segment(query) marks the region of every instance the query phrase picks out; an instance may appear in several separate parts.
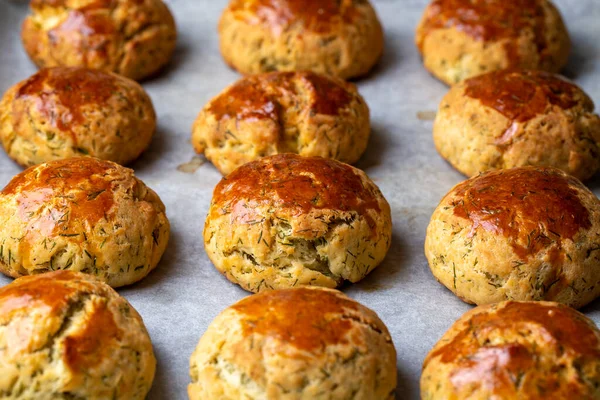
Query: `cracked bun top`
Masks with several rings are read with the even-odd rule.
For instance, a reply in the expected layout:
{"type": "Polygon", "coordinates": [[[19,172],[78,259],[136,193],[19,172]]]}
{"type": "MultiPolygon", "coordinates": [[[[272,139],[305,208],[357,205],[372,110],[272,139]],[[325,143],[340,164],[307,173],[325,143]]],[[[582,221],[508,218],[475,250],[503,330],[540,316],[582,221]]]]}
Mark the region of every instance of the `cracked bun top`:
{"type": "Polygon", "coordinates": [[[503,70],[480,75],[453,86],[441,102],[434,124],[433,135],[436,147],[442,156],[460,171],[469,176],[474,176],[481,172],[532,165],[558,168],[582,180],[590,179],[600,168],[600,117],[594,113],[595,105],[589,96],[579,87],[562,76],[542,71],[522,70],[503,70]]]}
{"type": "Polygon", "coordinates": [[[198,115],[192,131],[192,142],[196,151],[203,154],[224,174],[230,173],[237,167],[265,156],[289,152],[307,156],[319,156],[351,163],[356,162],[366,149],[371,127],[369,109],[355,85],[338,79],[310,72],[275,72],[245,77],[236,82],[210,101],[198,115]]]}
{"type": "Polygon", "coordinates": [[[425,359],[421,381],[422,395],[426,398],[457,398],[486,399],[490,398],[557,399],[571,398],[586,399],[597,398],[600,394],[598,387],[600,380],[600,332],[593,322],[580,313],[561,304],[549,302],[516,302],[510,301],[488,306],[482,306],[468,312],[450,328],[425,359]]]}
{"type": "Polygon", "coordinates": [[[89,275],[67,271],[58,271],[45,274],[20,278],[0,289],[0,357],[4,362],[0,364],[0,391],[9,397],[29,398],[74,396],[82,398],[144,399],[152,384],[156,363],[150,339],[141,318],[128,302],[107,285],[89,275]]]}
{"type": "Polygon", "coordinates": [[[303,399],[319,398],[322,393],[334,394],[336,398],[375,398],[388,400],[394,398],[396,382],[396,353],[388,330],[374,312],[337,291],[319,288],[299,288],[265,292],[245,298],[222,312],[211,324],[201,339],[190,361],[192,383],[187,387],[190,399],[214,398],[218,393],[224,400],[244,397],[263,398],[268,397],[279,398],[284,394],[294,394],[294,398],[303,399]],[[362,371],[358,376],[356,370],[362,371]]]}
{"type": "Polygon", "coordinates": [[[7,275],[14,277],[61,269],[90,273],[116,287],[133,283],[143,278],[156,266],[166,247],[169,235],[169,225],[163,204],[156,194],[133,175],[133,171],[111,162],[87,157],[55,161],[32,167],[14,177],[0,193],[0,221],[4,228],[0,236],[0,270],[7,275]]]}
{"type": "Polygon", "coordinates": [[[222,179],[215,189],[204,231],[205,249],[216,267],[230,280],[253,292],[305,285],[337,287],[345,281],[356,282],[362,279],[382,261],[391,243],[391,214],[389,205],[377,187],[362,171],[338,161],[316,157],[304,157],[288,153],[268,157],[243,165],[222,179]]]}
{"type": "Polygon", "coordinates": [[[3,122],[0,128],[0,139],[9,156],[23,166],[29,166],[49,161],[86,155],[125,164],[137,158],[149,145],[156,127],[156,116],[151,99],[139,84],[127,78],[112,73],[78,67],[55,67],[42,70],[9,89],[0,103],[0,118],[3,122]]]}
{"type": "Polygon", "coordinates": [[[114,72],[133,79],[139,80],[154,74],[168,62],[175,48],[176,36],[176,28],[172,15],[162,0],[31,0],[31,13],[24,21],[21,34],[24,46],[31,59],[40,67],[67,66],[78,66],[114,72]]]}
{"type": "Polygon", "coordinates": [[[277,112],[282,102],[277,99],[288,93],[293,96],[298,96],[300,91],[299,85],[305,84],[310,92],[309,112],[327,115],[335,115],[349,104],[356,90],[355,86],[337,79],[309,72],[283,72],[266,74],[261,76],[250,76],[242,79],[231,86],[221,95],[212,101],[208,107],[208,111],[214,114],[217,119],[234,118],[238,120],[269,118],[273,119],[278,118],[277,112]]]}
{"type": "Polygon", "coordinates": [[[425,66],[437,77],[449,84],[454,84],[468,78],[492,71],[514,68],[520,68],[553,72],[559,72],[567,63],[571,45],[569,35],[559,12],[552,2],[547,0],[432,0],[426,9],[416,32],[416,44],[424,59],[425,66]]]}
{"type": "Polygon", "coordinates": [[[425,251],[433,273],[438,280],[464,300],[477,304],[486,304],[506,300],[544,300],[561,302],[576,308],[585,305],[600,295],[600,289],[596,283],[600,278],[600,248],[597,238],[600,233],[600,200],[578,180],[557,169],[537,167],[523,167],[489,172],[456,185],[442,200],[433,214],[427,232],[425,251]]]}
{"type": "Polygon", "coordinates": [[[594,111],[594,104],[590,97],[580,88],[562,76],[542,71],[526,70],[503,70],[481,75],[465,81],[464,88],[465,96],[478,100],[484,105],[493,109],[512,121],[521,122],[526,122],[547,111],[548,108],[555,107],[566,110],[577,107],[587,111],[594,111]]]}

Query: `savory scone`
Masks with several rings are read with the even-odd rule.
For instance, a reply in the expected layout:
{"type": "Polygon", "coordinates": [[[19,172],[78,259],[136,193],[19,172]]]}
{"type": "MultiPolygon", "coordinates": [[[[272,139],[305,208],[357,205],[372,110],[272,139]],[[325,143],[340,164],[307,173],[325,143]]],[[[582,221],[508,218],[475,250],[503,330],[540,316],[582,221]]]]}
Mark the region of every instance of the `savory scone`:
{"type": "Polygon", "coordinates": [[[295,71],[308,70],[345,79],[362,76],[369,72],[379,59],[383,51],[383,30],[375,11],[368,0],[231,0],[223,13],[219,23],[220,46],[222,55],[228,64],[243,74],[253,74],[272,71],[295,71]]]}
{"type": "Polygon", "coordinates": [[[422,56],[426,69],[439,79],[448,84],[454,84],[471,77],[484,73],[509,68],[537,69],[552,72],[558,72],[566,65],[570,51],[571,44],[568,32],[557,8],[548,0],[487,0],[483,1],[461,0],[433,0],[426,9],[416,32],[416,44],[422,56]]]}
{"type": "Polygon", "coordinates": [[[115,287],[131,284],[145,277],[157,264],[165,250],[169,236],[169,225],[164,206],[157,194],[134,176],[133,171],[114,163],[89,157],[83,157],[50,162],[31,167],[13,178],[0,194],[0,272],[13,277],[36,274],[57,270],[67,270],[83,272],[93,275],[115,287]]]}
{"type": "Polygon", "coordinates": [[[24,167],[59,159],[87,155],[124,164],[134,161],[149,145],[156,127],[156,118],[151,99],[139,84],[127,78],[111,73],[77,67],[57,67],[42,70],[31,77],[15,85],[6,92],[0,103],[0,139],[9,156],[24,167]]]}
{"type": "Polygon", "coordinates": [[[425,251],[433,276],[467,303],[485,304],[508,300],[552,300],[578,308],[594,300],[600,293],[600,200],[578,180],[557,169],[537,167],[524,167],[490,172],[457,185],[444,197],[431,218],[425,242],[425,251]]]}
{"type": "Polygon", "coordinates": [[[337,287],[345,281],[358,282],[382,262],[390,246],[392,225],[390,207],[378,188],[362,171],[337,161],[316,157],[304,157],[292,154],[282,154],[264,158],[244,165],[222,179],[215,189],[204,230],[205,249],[214,266],[231,281],[252,292],[306,285],[337,287]]]}
{"type": "Polygon", "coordinates": [[[162,0],[30,0],[31,13],[24,21],[21,34],[24,47],[31,59],[39,68],[59,66],[79,66],[113,72],[137,80],[151,76],[168,63],[175,49],[177,33],[173,16],[162,0]]]}
{"type": "Polygon", "coordinates": [[[317,156],[336,159],[348,163],[355,163],[366,149],[370,132],[369,108],[353,84],[310,72],[274,72],[242,78],[208,103],[198,116],[192,130],[192,144],[197,152],[205,155],[222,174],[228,174],[241,165],[265,156],[288,152],[308,156],[317,156]]]}
{"type": "Polygon", "coordinates": [[[202,337],[190,361],[190,372],[192,383],[187,387],[190,400],[218,399],[223,400],[252,399],[309,400],[391,400],[395,398],[396,376],[396,352],[387,328],[373,311],[335,290],[305,287],[266,292],[247,297],[222,312],[210,325],[202,337]]]}
{"type": "Polygon", "coordinates": [[[461,400],[517,399],[531,400],[600,399],[600,332],[593,322],[582,314],[566,306],[551,302],[519,302],[509,301],[492,305],[480,306],[468,312],[450,328],[425,359],[421,379],[421,399],[426,400],[446,399],[461,400]]]}
{"type": "Polygon", "coordinates": [[[600,117],[594,113],[594,103],[586,93],[577,86],[557,75],[540,71],[503,70],[489,73],[472,78],[452,87],[441,103],[434,125],[433,134],[435,144],[440,154],[462,173],[471,176],[490,170],[511,168],[529,165],[559,168],[581,180],[588,179],[600,169],[600,117]]]}
{"type": "Polygon", "coordinates": [[[67,271],[58,271],[39,275],[20,278],[0,289],[0,395],[2,399],[37,400],[79,399],[96,400],[110,399],[121,400],[143,400],[150,389],[154,378],[156,363],[151,341],[141,317],[129,303],[106,284],[88,275],[67,271]]]}

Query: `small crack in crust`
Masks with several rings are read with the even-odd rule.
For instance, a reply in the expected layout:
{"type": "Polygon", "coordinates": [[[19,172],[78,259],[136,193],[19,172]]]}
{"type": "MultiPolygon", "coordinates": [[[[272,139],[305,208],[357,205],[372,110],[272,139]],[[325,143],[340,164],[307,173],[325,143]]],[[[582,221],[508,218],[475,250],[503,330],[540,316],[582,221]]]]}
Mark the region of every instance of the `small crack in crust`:
{"type": "Polygon", "coordinates": [[[115,287],[131,284],[145,277],[158,263],[167,246],[170,228],[165,212],[165,208],[158,195],[133,175],[133,171],[111,162],[85,157],[52,162],[32,167],[18,175],[0,192],[0,222],[4,228],[0,237],[0,270],[7,275],[16,277],[57,270],[68,270],[89,273],[115,287]]]}
{"type": "Polygon", "coordinates": [[[378,61],[383,51],[383,30],[375,11],[369,1],[365,0],[232,0],[221,16],[219,24],[220,47],[223,57],[228,64],[242,73],[251,75],[263,72],[308,70],[345,79],[366,75],[378,61]]]}
{"type": "Polygon", "coordinates": [[[81,66],[113,72],[137,80],[151,76],[167,64],[174,52],[177,34],[174,20],[167,6],[160,0],[100,0],[94,1],[78,0],[58,1],[44,0],[31,2],[31,13],[24,22],[22,30],[22,38],[24,46],[32,60],[40,67],[67,66],[81,66]]]}
{"type": "Polygon", "coordinates": [[[215,189],[204,230],[205,249],[212,262],[230,280],[253,292],[304,285],[337,287],[345,281],[356,282],[362,279],[381,263],[390,246],[392,223],[389,205],[377,187],[362,171],[336,161],[319,158],[310,158],[289,154],[283,154],[264,158],[241,167],[223,179],[215,189]]]}
{"type": "Polygon", "coordinates": [[[334,78],[323,76],[310,72],[276,72],[242,78],[210,101],[199,114],[192,129],[192,144],[197,152],[206,156],[222,174],[228,174],[241,165],[265,156],[289,152],[307,156],[317,156],[336,159],[348,163],[355,163],[365,151],[370,134],[370,123],[369,108],[354,85],[334,78]]]}
{"type": "Polygon", "coordinates": [[[35,399],[144,399],[152,384],[156,364],[149,336],[139,314],[120,296],[105,284],[87,275],[66,271],[60,271],[42,275],[21,278],[0,289],[0,358],[6,362],[0,364],[0,396],[4,398],[35,399]]]}
{"type": "Polygon", "coordinates": [[[546,302],[516,302],[510,301],[476,308],[468,312],[455,323],[434,347],[425,359],[421,379],[421,392],[423,400],[431,400],[443,397],[477,399],[503,398],[536,400],[576,398],[581,399],[594,399],[600,397],[600,332],[592,321],[579,312],[558,303],[546,302]]]}
{"type": "Polygon", "coordinates": [[[224,400],[244,398],[253,399],[273,398],[282,399],[358,399],[371,400],[392,399],[396,384],[396,352],[387,328],[374,312],[334,290],[319,288],[301,288],[266,292],[248,297],[225,310],[211,324],[201,339],[190,361],[191,384],[187,387],[190,399],[220,398],[224,400]]]}

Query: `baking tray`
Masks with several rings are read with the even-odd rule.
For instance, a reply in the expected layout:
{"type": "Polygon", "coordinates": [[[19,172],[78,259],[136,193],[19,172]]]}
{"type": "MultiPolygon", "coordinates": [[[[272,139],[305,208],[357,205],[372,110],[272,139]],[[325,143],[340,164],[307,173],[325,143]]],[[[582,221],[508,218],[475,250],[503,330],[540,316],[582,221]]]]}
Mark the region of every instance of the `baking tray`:
{"type": "MultiPolygon", "coordinates": [[[[431,115],[448,89],[424,71],[413,43],[414,29],[428,0],[373,0],[386,32],[386,48],[382,61],[369,77],[356,82],[371,109],[373,131],[367,151],[358,164],[379,186],[391,205],[394,224],[392,246],[385,261],[362,282],[343,289],[345,293],[376,311],[390,329],[398,354],[398,399],[418,399],[421,364],[428,351],[455,320],[471,308],[435,281],[430,272],[423,251],[424,237],[429,218],[441,198],[453,185],[465,179],[436,154],[431,135],[431,115]]],[[[198,112],[207,101],[239,77],[220,59],[216,24],[227,0],[167,0],[176,18],[180,35],[175,58],[161,76],[142,83],[154,100],[158,118],[158,131],[149,150],[131,166],[139,177],[158,193],[166,205],[172,231],[168,249],[156,270],[138,284],[119,290],[142,315],[152,338],[158,361],[157,373],[149,399],[187,399],[188,360],[198,340],[214,317],[222,310],[248,294],[229,282],[213,268],[203,249],[202,230],[213,189],[222,176],[208,163],[197,168],[179,167],[195,156],[189,141],[191,126],[198,112]]],[[[564,73],[583,87],[596,102],[600,104],[600,0],[554,0],[566,19],[574,44],[571,62],[564,73]]],[[[23,50],[19,39],[20,25],[27,12],[26,2],[0,0],[0,91],[36,72],[23,50]]],[[[0,151],[0,187],[22,170],[0,151]]],[[[582,310],[596,322],[600,323],[600,300],[582,310]]],[[[600,192],[599,178],[587,183],[597,196],[600,192]]],[[[11,279],[0,277],[0,286],[9,283],[11,279]]]]}

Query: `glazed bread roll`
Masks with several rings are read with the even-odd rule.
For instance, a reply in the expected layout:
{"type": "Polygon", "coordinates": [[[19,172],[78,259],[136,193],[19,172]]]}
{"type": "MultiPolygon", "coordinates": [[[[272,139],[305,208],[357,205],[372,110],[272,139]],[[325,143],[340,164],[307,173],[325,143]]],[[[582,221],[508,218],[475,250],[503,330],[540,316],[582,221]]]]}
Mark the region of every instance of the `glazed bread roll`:
{"type": "Polygon", "coordinates": [[[600,168],[600,117],[594,113],[594,103],[586,93],[574,84],[557,75],[540,71],[503,70],[477,76],[452,87],[442,101],[434,124],[433,137],[439,153],[460,171],[471,177],[485,171],[532,165],[558,168],[582,180],[592,177],[600,168]]]}
{"type": "Polygon", "coordinates": [[[153,382],[156,364],[150,338],[141,317],[130,304],[107,285],[89,275],[66,271],[57,271],[39,275],[20,278],[0,289],[0,392],[3,399],[37,400],[41,399],[144,400],[153,382]]]}
{"type": "Polygon", "coordinates": [[[220,19],[219,28],[221,53],[228,64],[243,74],[252,74],[274,71],[297,71],[308,70],[345,79],[366,75],[380,58],[383,50],[383,31],[375,11],[368,0],[277,0],[231,0],[220,19]]]}
{"type": "Polygon", "coordinates": [[[507,300],[552,300],[578,308],[594,300],[600,293],[600,250],[597,239],[600,235],[600,200],[578,180],[557,169],[537,167],[523,167],[513,169],[490,172],[471,179],[456,186],[444,197],[431,218],[425,242],[425,252],[433,275],[464,301],[481,305],[507,300]]]}
{"type": "Polygon", "coordinates": [[[338,287],[345,281],[358,282],[382,262],[390,246],[392,223],[389,205],[377,187],[362,171],[337,161],[314,157],[303,157],[292,154],[283,154],[264,158],[244,165],[225,177],[216,187],[204,228],[205,249],[214,266],[231,281],[252,292],[306,285],[338,287]]]}
{"type": "Polygon", "coordinates": [[[31,59],[39,68],[61,66],[78,66],[113,72],[137,80],[151,76],[167,64],[174,52],[177,34],[174,20],[167,6],[160,0],[31,0],[30,4],[31,12],[23,23],[21,34],[24,47],[31,59]]]}
{"type": "Polygon", "coordinates": [[[116,74],[76,67],[58,67],[41,70],[28,79],[18,83],[8,90],[0,102],[0,139],[9,156],[24,167],[54,160],[87,155],[124,164],[134,161],[149,145],[156,127],[156,115],[150,98],[139,84],[116,74]]]}
{"type": "Polygon", "coordinates": [[[369,108],[354,85],[343,81],[309,72],[276,72],[242,78],[208,103],[200,113],[193,127],[192,142],[197,152],[203,154],[225,175],[241,165],[265,156],[288,152],[308,156],[317,156],[336,159],[348,163],[355,163],[365,151],[370,133],[369,108]]]}
{"type": "Polygon", "coordinates": [[[454,84],[483,73],[510,68],[537,69],[552,72],[558,72],[566,65],[571,47],[569,35],[559,11],[549,0],[490,0],[482,1],[460,0],[433,0],[426,9],[416,32],[416,44],[422,56],[425,67],[437,78],[448,84],[454,84]]]}
{"type": "Polygon", "coordinates": [[[202,337],[190,361],[191,384],[187,387],[190,400],[211,399],[232,400],[237,399],[326,400],[348,399],[367,400],[391,400],[395,398],[396,376],[396,352],[387,328],[374,312],[335,290],[319,288],[298,288],[261,293],[245,298],[222,312],[210,325],[202,337]]]}
{"type": "Polygon", "coordinates": [[[155,268],[165,250],[169,236],[169,225],[164,206],[157,194],[134,176],[133,171],[117,164],[88,157],[55,161],[32,167],[14,177],[0,193],[0,224],[3,228],[0,232],[0,272],[16,278],[22,276],[57,270],[68,270],[88,273],[97,277],[115,288],[139,281],[155,268]]]}
{"type": "Polygon", "coordinates": [[[549,302],[509,302],[478,307],[468,312],[454,324],[430,352],[424,362],[421,380],[421,396],[423,400],[435,399],[476,400],[499,399],[600,399],[600,332],[593,322],[580,313],[561,304],[549,302]]]}

